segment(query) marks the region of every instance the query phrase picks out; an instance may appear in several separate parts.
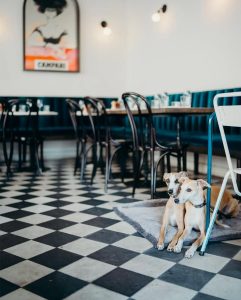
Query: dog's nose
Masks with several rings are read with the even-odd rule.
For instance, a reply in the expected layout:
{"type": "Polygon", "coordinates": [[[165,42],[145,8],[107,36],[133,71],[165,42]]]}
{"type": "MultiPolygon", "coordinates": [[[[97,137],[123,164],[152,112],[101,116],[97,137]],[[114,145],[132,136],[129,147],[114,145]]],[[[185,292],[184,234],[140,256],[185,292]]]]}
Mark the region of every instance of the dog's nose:
{"type": "Polygon", "coordinates": [[[174,201],[177,205],[179,203],[179,199],[175,198],[174,201]]]}
{"type": "Polygon", "coordinates": [[[169,195],[172,195],[173,193],[173,189],[169,189],[168,192],[169,195]]]}

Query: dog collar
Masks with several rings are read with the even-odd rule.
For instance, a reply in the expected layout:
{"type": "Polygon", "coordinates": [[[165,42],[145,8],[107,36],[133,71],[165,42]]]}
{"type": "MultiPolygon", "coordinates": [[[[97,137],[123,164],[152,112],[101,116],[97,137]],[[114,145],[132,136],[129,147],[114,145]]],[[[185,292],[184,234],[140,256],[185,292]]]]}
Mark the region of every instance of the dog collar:
{"type": "Polygon", "coordinates": [[[197,205],[191,204],[196,208],[201,208],[205,206],[206,205],[206,201],[205,201],[201,204],[197,205]]]}

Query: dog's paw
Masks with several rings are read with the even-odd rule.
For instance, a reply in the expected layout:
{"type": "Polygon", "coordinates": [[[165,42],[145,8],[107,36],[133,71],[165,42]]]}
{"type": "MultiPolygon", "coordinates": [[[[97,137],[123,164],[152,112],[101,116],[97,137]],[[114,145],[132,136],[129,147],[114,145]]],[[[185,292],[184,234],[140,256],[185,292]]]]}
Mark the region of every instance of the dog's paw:
{"type": "Polygon", "coordinates": [[[193,257],[195,253],[195,251],[191,248],[189,248],[185,253],[185,258],[188,258],[189,259],[193,257]]]}
{"type": "Polygon", "coordinates": [[[175,251],[174,250],[175,245],[169,244],[167,248],[167,251],[171,252],[175,251]]]}
{"type": "Polygon", "coordinates": [[[164,249],[164,243],[158,243],[157,245],[157,249],[160,251],[164,249]]]}
{"type": "Polygon", "coordinates": [[[176,253],[180,253],[182,249],[182,245],[178,244],[175,246],[174,245],[174,250],[172,250],[176,253]]]}

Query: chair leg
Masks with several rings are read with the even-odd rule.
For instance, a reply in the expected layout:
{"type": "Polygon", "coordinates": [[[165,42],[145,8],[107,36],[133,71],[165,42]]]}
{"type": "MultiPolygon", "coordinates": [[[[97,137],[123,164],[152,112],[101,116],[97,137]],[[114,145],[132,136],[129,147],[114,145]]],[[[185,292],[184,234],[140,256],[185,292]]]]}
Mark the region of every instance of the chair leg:
{"type": "Polygon", "coordinates": [[[187,171],[187,154],[186,150],[183,150],[182,156],[183,160],[183,171],[187,171]]]}
{"type": "Polygon", "coordinates": [[[79,166],[79,159],[80,161],[79,153],[79,149],[80,143],[81,142],[77,141],[76,146],[76,155],[75,164],[74,171],[74,175],[76,175],[77,170],[79,166]]]}
{"type": "Polygon", "coordinates": [[[206,248],[207,245],[213,228],[220,205],[225,189],[230,173],[230,171],[228,171],[225,175],[218,197],[216,203],[208,229],[207,228],[206,236],[203,243],[201,248],[200,255],[203,256],[205,252],[206,248]]]}
{"type": "Polygon", "coordinates": [[[111,145],[107,144],[106,149],[106,156],[105,160],[106,158],[105,174],[105,182],[104,189],[105,193],[108,193],[108,185],[110,173],[109,162],[110,164],[109,158],[110,160],[110,146],[111,145]]]}
{"type": "Polygon", "coordinates": [[[170,173],[171,171],[171,166],[170,159],[170,155],[168,154],[166,155],[167,167],[167,172],[170,173]]]}
{"type": "Polygon", "coordinates": [[[132,197],[134,197],[136,188],[139,182],[139,177],[140,161],[140,154],[138,150],[137,151],[133,151],[133,164],[134,180],[133,189],[132,193],[132,197]]]}
{"type": "Polygon", "coordinates": [[[198,175],[199,173],[199,153],[195,152],[194,153],[194,175],[198,175]]]}
{"type": "MultiPolygon", "coordinates": [[[[239,174],[237,174],[237,181],[238,189],[241,190],[241,175],[239,174]]],[[[237,159],[237,168],[241,168],[241,159],[237,159]]]]}
{"type": "Polygon", "coordinates": [[[22,147],[21,140],[18,140],[18,169],[20,172],[22,165],[22,147]]]}
{"type": "Polygon", "coordinates": [[[98,146],[94,146],[92,150],[92,154],[93,166],[91,178],[91,186],[93,183],[94,177],[95,177],[99,161],[98,148],[98,146]]]}
{"type": "Polygon", "coordinates": [[[86,166],[87,155],[86,150],[86,145],[84,144],[82,148],[81,159],[81,164],[80,177],[80,181],[83,182],[84,180],[84,174],[86,166]]]}
{"type": "Polygon", "coordinates": [[[177,169],[179,173],[181,170],[181,153],[179,152],[177,152],[177,169]]]}

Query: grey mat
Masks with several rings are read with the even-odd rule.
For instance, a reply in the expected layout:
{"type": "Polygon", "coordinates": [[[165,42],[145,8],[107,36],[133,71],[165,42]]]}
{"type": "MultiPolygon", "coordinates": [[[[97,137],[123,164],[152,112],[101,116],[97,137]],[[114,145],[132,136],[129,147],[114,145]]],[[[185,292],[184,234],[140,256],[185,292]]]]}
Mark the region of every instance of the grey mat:
{"type": "MultiPolygon", "coordinates": [[[[159,235],[161,225],[161,221],[164,213],[164,210],[167,199],[163,199],[159,200],[150,200],[128,204],[120,206],[114,208],[114,211],[124,220],[134,227],[137,231],[151,242],[155,246],[156,246],[159,235]]],[[[220,241],[232,239],[237,239],[241,238],[241,211],[236,218],[228,219],[223,219],[224,223],[230,226],[230,228],[225,228],[215,225],[211,236],[210,241],[220,241]]],[[[165,244],[169,243],[175,234],[177,229],[175,227],[169,226],[166,236],[165,240],[165,244]]],[[[192,230],[191,234],[185,242],[186,245],[188,245],[199,236],[199,232],[192,230]]]]}

